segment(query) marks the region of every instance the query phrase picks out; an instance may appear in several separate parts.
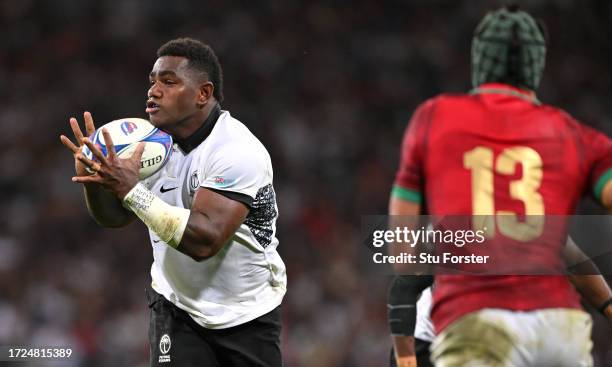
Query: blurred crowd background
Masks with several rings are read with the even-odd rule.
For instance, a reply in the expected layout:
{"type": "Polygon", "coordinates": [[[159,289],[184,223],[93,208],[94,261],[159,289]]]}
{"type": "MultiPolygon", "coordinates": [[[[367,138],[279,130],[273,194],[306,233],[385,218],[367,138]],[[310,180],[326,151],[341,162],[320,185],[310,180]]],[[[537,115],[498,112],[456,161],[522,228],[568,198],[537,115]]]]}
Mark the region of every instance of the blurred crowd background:
{"type": "MultiPolygon", "coordinates": [[[[193,36],[213,46],[224,68],[226,99],[222,106],[243,122],[260,138],[272,155],[280,214],[278,225],[279,249],[288,267],[289,285],[283,308],[283,346],[286,366],[386,366],[390,344],[386,319],[386,277],[374,274],[358,251],[360,215],[386,213],[389,192],[396,168],[402,133],[416,105],[439,92],[464,92],[470,88],[469,54],[472,31],[485,12],[501,2],[440,0],[386,1],[361,0],[320,2],[263,0],[259,1],[142,1],[0,0],[0,160],[0,198],[3,205],[0,217],[0,345],[72,345],[76,355],[67,366],[147,366],[147,342],[148,312],[144,294],[152,256],[145,228],[140,222],[123,229],[100,229],[87,214],[79,186],[69,181],[74,171],[71,155],[59,142],[60,133],[71,135],[67,119],[73,115],[82,121],[82,111],[91,111],[98,125],[122,117],[144,117],[148,77],[158,46],[177,36],[193,36]]],[[[612,135],[612,41],[612,1],[533,0],[523,2],[523,8],[544,19],[550,32],[547,66],[539,95],[544,102],[562,106],[577,118],[612,135]]],[[[595,314],[595,365],[612,367],[611,326],[595,314]]],[[[593,204],[586,202],[582,209],[594,213],[593,204]]]]}

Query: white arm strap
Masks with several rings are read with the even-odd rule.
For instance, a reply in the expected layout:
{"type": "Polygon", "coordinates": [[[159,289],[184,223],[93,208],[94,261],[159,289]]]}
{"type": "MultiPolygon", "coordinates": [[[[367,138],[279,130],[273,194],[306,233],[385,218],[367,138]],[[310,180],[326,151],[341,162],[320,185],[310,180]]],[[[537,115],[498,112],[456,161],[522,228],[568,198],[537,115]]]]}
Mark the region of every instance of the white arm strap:
{"type": "Polygon", "coordinates": [[[152,231],[159,236],[160,239],[172,247],[177,248],[183,236],[190,214],[190,210],[170,205],[163,201],[141,183],[137,183],[128,193],[123,200],[124,205],[138,216],[147,226],[152,231]]]}

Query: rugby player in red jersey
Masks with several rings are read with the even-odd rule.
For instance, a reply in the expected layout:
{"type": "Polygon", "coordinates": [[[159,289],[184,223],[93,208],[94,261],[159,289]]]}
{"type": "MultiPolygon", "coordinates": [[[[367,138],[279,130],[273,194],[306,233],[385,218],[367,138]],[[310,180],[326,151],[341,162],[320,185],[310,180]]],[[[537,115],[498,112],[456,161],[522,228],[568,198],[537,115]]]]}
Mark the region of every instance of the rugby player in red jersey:
{"type": "MultiPolygon", "coordinates": [[[[524,256],[546,270],[563,269],[562,247],[565,241],[537,243],[543,229],[537,221],[545,215],[572,215],[582,194],[590,191],[603,206],[612,209],[612,141],[606,136],[580,123],[562,110],[540,103],[535,94],[544,69],[546,48],[543,27],[528,14],[512,6],[489,13],[477,27],[472,44],[472,92],[464,95],[442,95],[422,103],[413,116],[404,138],[401,161],[390,203],[390,214],[419,215],[425,207],[430,215],[492,215],[495,238],[506,238],[520,249],[520,257],[507,259],[519,263],[524,256]]],[[[505,275],[483,276],[436,274],[432,315],[437,335],[432,347],[432,358],[437,366],[591,366],[591,318],[580,307],[577,293],[565,275],[505,275]]]]}

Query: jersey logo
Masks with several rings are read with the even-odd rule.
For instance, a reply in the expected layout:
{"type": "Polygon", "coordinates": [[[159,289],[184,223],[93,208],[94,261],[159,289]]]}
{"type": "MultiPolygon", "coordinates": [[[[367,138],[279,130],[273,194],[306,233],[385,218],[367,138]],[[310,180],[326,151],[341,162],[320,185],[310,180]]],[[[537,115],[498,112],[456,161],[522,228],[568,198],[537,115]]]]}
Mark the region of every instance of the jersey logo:
{"type": "Polygon", "coordinates": [[[214,176],[213,178],[214,186],[217,187],[225,187],[229,186],[233,184],[235,180],[231,179],[228,179],[221,176],[214,176]]]}
{"type": "Polygon", "coordinates": [[[160,187],[160,192],[163,193],[177,189],[179,187],[174,187],[166,188],[162,185],[161,189],[160,187]]]}
{"type": "Polygon", "coordinates": [[[197,173],[197,171],[196,171],[194,172],[193,172],[189,180],[189,181],[190,196],[192,196],[195,192],[197,188],[198,188],[200,183],[199,180],[197,173]]]}
{"type": "Polygon", "coordinates": [[[160,340],[159,347],[159,349],[162,354],[163,355],[159,356],[158,363],[166,363],[170,362],[170,356],[166,354],[168,354],[171,348],[171,340],[168,334],[163,334],[160,340]]]}
{"type": "Polygon", "coordinates": [[[121,125],[121,129],[125,136],[129,135],[137,129],[137,125],[134,122],[130,121],[124,121],[121,125]]]}

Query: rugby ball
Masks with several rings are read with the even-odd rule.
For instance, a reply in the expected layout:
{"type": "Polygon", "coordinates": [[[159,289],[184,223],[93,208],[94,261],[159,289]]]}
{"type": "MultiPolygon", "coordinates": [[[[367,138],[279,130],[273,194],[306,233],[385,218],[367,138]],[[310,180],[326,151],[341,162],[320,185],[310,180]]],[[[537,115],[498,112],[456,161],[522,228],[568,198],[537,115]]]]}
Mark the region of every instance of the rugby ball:
{"type": "MultiPolygon", "coordinates": [[[[172,151],[173,140],[171,136],[152,125],[149,121],[138,118],[125,118],[112,121],[97,129],[92,136],[89,137],[94,144],[99,147],[103,154],[107,156],[107,149],[102,131],[103,127],[107,130],[113,142],[118,157],[124,159],[131,157],[140,141],[145,143],[145,148],[141,160],[141,167],[139,173],[139,179],[142,180],[152,175],[164,166],[168,160],[172,151]]],[[[83,146],[83,153],[87,158],[97,161],[90,149],[86,146],[83,146]]]]}

